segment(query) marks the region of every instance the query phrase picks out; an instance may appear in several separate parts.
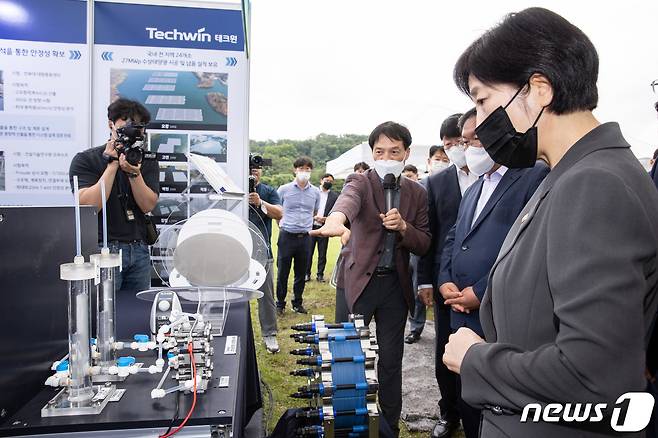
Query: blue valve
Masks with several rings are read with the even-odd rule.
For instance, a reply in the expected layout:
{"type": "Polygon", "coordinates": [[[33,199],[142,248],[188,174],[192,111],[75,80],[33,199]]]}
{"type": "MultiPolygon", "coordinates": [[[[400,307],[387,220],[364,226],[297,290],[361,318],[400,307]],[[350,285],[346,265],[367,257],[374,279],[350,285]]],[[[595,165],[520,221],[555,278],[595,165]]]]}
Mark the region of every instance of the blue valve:
{"type": "Polygon", "coordinates": [[[65,361],[62,361],[57,365],[56,370],[58,372],[67,371],[69,368],[69,364],[68,360],[63,360],[65,361]]]}
{"type": "Polygon", "coordinates": [[[149,341],[149,336],[145,334],[135,334],[134,336],[134,340],[139,343],[145,343],[149,341]]]}
{"type": "Polygon", "coordinates": [[[117,359],[117,366],[120,367],[125,367],[133,365],[136,361],[134,357],[130,356],[125,356],[127,357],[121,357],[117,359]]]}

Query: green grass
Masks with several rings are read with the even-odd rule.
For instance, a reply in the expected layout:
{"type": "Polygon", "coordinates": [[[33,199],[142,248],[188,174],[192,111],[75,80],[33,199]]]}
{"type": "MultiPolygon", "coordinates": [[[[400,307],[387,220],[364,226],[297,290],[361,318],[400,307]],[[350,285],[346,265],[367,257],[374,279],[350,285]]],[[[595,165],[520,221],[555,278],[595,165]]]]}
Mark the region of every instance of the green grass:
{"type": "MultiPolygon", "coordinates": [[[[259,370],[263,379],[271,388],[274,398],[274,406],[272,418],[268,425],[268,431],[271,431],[282,414],[287,408],[307,406],[304,400],[293,399],[288,396],[292,393],[296,392],[298,387],[305,384],[304,378],[290,376],[288,371],[302,367],[296,364],[297,357],[287,354],[292,348],[301,348],[301,344],[295,343],[289,336],[293,332],[290,328],[293,324],[308,322],[311,314],[323,314],[329,323],[334,321],[335,290],[327,283],[320,283],[313,281],[306,283],[304,294],[304,305],[309,312],[308,316],[294,313],[288,307],[284,316],[278,318],[278,341],[281,348],[280,352],[276,354],[271,354],[267,352],[262,341],[257,311],[257,304],[254,300],[251,304],[251,315],[254,327],[254,332],[259,370]]],[[[338,238],[331,238],[327,253],[327,265],[325,271],[325,279],[330,277],[340,250],[340,242],[338,238]]],[[[402,423],[400,437],[425,437],[429,433],[410,433],[402,423]]],[[[276,261],[278,229],[275,224],[272,237],[274,257],[276,261]]],[[[315,278],[317,257],[313,257],[312,278],[315,278]]],[[[289,298],[292,294],[292,271],[289,281],[289,298]]],[[[428,320],[433,317],[429,311],[428,320]]],[[[266,396],[263,402],[267,404],[266,396]]]]}

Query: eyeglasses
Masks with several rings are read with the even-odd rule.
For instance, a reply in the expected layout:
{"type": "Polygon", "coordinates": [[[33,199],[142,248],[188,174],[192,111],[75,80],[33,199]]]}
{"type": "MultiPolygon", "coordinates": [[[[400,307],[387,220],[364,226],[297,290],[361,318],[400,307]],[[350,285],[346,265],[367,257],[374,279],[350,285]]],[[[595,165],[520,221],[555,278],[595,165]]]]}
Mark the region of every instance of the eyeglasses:
{"type": "Polygon", "coordinates": [[[467,147],[473,145],[481,145],[480,140],[477,138],[473,138],[475,139],[463,140],[458,144],[463,147],[467,147]]]}
{"type": "Polygon", "coordinates": [[[656,87],[658,87],[658,79],[656,80],[654,80],[651,84],[652,90],[655,94],[656,92],[656,87]]]}

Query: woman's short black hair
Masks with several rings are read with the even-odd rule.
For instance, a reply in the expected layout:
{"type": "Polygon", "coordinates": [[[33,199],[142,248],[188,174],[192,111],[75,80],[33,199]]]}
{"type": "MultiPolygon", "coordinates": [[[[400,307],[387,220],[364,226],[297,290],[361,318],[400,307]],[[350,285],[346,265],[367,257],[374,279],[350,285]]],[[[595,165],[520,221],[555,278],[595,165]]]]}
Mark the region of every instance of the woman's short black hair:
{"type": "Polygon", "coordinates": [[[370,169],[370,166],[365,162],[359,162],[355,164],[353,169],[355,172],[360,169],[365,170],[363,171],[370,169]]]}
{"type": "Polygon", "coordinates": [[[120,119],[125,120],[130,120],[141,123],[146,124],[150,123],[151,117],[147,108],[143,106],[140,102],[123,98],[119,98],[109,105],[107,110],[108,112],[108,120],[115,122],[120,119]]]}
{"type": "Polygon", "coordinates": [[[559,15],[547,9],[534,7],[507,15],[501,23],[489,30],[471,44],[457,61],[453,74],[455,83],[464,93],[469,94],[468,81],[470,74],[486,84],[511,84],[519,88],[528,83],[529,78],[536,73],[544,75],[553,87],[553,100],[547,108],[554,114],[566,114],[581,110],[592,110],[597,107],[598,97],[597,83],[599,63],[597,51],[588,37],[578,28],[559,15]]]}
{"type": "Polygon", "coordinates": [[[462,114],[461,113],[457,113],[450,116],[443,121],[440,130],[440,137],[443,142],[443,138],[450,138],[461,137],[461,131],[458,127],[458,121],[462,114]]]}
{"type": "Polygon", "coordinates": [[[312,160],[308,157],[307,156],[303,156],[298,158],[294,161],[293,166],[296,169],[300,167],[304,167],[307,166],[313,169],[313,164],[312,160]]]}
{"type": "Polygon", "coordinates": [[[409,130],[404,126],[395,122],[387,121],[377,126],[371,133],[369,137],[368,142],[371,148],[372,149],[381,135],[383,135],[392,140],[402,141],[405,150],[409,148],[412,142],[412,138],[409,130]]]}

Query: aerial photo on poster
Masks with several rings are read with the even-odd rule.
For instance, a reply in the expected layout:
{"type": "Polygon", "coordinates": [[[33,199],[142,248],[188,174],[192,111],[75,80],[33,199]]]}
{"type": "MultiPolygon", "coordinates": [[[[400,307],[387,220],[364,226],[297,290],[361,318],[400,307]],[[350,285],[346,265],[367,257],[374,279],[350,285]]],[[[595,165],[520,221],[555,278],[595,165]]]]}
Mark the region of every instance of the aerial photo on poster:
{"type": "Polygon", "coordinates": [[[206,156],[214,159],[215,161],[225,163],[227,160],[227,139],[225,135],[203,133],[205,134],[192,134],[190,137],[190,152],[193,153],[206,156]]]}
{"type": "Polygon", "coordinates": [[[188,187],[188,168],[187,163],[175,163],[161,162],[160,167],[159,175],[160,189],[161,193],[181,193],[188,187]]]}
{"type": "Polygon", "coordinates": [[[186,153],[188,152],[188,135],[179,133],[157,133],[149,132],[149,151],[155,152],[159,161],[187,161],[186,153]]]}
{"type": "Polygon", "coordinates": [[[117,69],[112,69],[110,77],[110,98],[112,102],[121,97],[139,101],[147,107],[152,117],[149,128],[226,131],[228,110],[228,74],[224,73],[117,69]]]}

